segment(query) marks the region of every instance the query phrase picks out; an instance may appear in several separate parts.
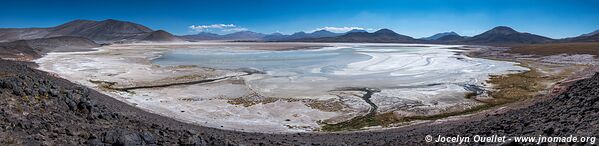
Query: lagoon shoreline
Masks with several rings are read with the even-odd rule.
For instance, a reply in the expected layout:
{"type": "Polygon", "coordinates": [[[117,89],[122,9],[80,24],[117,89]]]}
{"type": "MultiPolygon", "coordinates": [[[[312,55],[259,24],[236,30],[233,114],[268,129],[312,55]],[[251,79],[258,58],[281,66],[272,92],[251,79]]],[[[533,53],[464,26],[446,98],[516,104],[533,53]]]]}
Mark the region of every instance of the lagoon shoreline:
{"type": "MultiPolygon", "coordinates": [[[[428,121],[403,127],[389,129],[352,132],[314,133],[284,133],[280,134],[268,133],[260,133],[223,130],[215,128],[211,128],[180,122],[171,118],[150,113],[103,94],[91,90],[90,99],[94,101],[101,106],[105,106],[108,111],[121,114],[136,121],[143,125],[151,125],[156,124],[161,126],[150,126],[148,130],[154,129],[159,131],[163,130],[176,133],[193,133],[206,144],[211,145],[239,144],[252,145],[268,144],[285,145],[323,144],[324,145],[355,145],[416,144],[424,142],[424,137],[431,134],[446,135],[469,133],[484,133],[499,127],[503,127],[501,131],[492,130],[497,134],[513,135],[538,134],[546,133],[547,129],[541,124],[538,126],[528,127],[518,124],[504,123],[504,121],[512,121],[520,124],[524,120],[530,122],[529,119],[540,119],[551,118],[544,115],[538,115],[532,114],[540,111],[559,112],[559,110],[551,109],[548,110],[546,106],[557,104],[564,104],[558,102],[566,102],[553,97],[538,99],[534,99],[528,103],[525,107],[531,106],[529,109],[511,108],[497,108],[464,117],[460,116],[440,120],[428,121]],[[522,119],[522,116],[530,118],[522,119]]],[[[29,75],[35,78],[42,76],[56,82],[60,82],[60,85],[66,87],[76,86],[76,84],[64,79],[57,78],[46,72],[28,69],[19,63],[11,61],[1,61],[4,66],[13,68],[2,70],[4,74],[22,74],[29,75]]],[[[82,142],[88,144],[99,140],[103,143],[111,142],[105,138],[105,134],[99,133],[95,138],[82,142]]],[[[117,135],[137,135],[143,135],[143,133],[137,133],[133,130],[129,132],[113,133],[117,135]]],[[[588,130],[584,130],[584,125],[571,130],[585,131],[593,133],[593,127],[588,130]]],[[[558,134],[561,132],[554,129],[551,131],[558,131],[552,134],[558,134]]],[[[585,84],[579,83],[575,86],[584,86],[585,84]]],[[[80,130],[91,132],[89,128],[80,130]]],[[[586,79],[585,82],[594,82],[590,79],[586,79]]],[[[588,116],[583,116],[579,118],[593,118],[588,116]]],[[[99,128],[111,131],[111,128],[99,128]]],[[[554,124],[560,124],[558,119],[554,124]]],[[[2,92],[4,96],[9,92],[2,92]]],[[[186,141],[180,139],[176,142],[186,141]]],[[[139,126],[134,124],[133,127],[139,126]]],[[[163,138],[168,137],[156,136],[163,138]]]]}

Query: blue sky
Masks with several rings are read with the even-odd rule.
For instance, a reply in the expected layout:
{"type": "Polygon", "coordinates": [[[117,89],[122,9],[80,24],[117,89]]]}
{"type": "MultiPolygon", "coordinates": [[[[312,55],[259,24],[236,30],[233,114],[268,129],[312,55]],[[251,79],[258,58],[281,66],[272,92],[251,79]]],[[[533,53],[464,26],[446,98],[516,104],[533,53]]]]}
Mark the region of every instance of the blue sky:
{"type": "Polygon", "coordinates": [[[148,0],[76,0],[41,0],[37,1],[17,0],[1,0],[3,6],[0,10],[0,27],[50,27],[75,19],[101,20],[109,18],[130,21],[142,24],[153,29],[163,29],[175,34],[191,34],[203,31],[222,33],[243,30],[248,30],[266,33],[279,32],[288,34],[299,31],[311,31],[326,27],[330,30],[343,30],[353,28],[360,28],[370,30],[376,30],[382,28],[389,28],[399,33],[416,37],[428,36],[439,32],[454,31],[463,35],[475,35],[498,25],[510,26],[519,31],[534,33],[554,38],[559,38],[575,36],[599,29],[599,1],[585,0],[554,1],[550,0],[405,0],[302,0],[293,1],[273,0],[255,0],[199,1],[177,0],[162,1],[148,0]],[[192,24],[195,29],[191,29],[192,24]]]}

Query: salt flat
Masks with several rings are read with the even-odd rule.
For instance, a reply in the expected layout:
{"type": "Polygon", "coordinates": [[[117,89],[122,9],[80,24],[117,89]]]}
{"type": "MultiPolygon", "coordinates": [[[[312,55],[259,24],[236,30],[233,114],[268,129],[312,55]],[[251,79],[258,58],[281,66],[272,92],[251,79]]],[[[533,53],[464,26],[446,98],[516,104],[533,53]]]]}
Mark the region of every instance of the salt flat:
{"type": "Polygon", "coordinates": [[[484,82],[492,74],[504,74],[527,70],[511,62],[497,61],[470,57],[460,54],[461,50],[451,49],[462,46],[406,44],[283,43],[175,43],[173,44],[132,44],[104,46],[93,52],[85,52],[51,53],[44,57],[36,60],[42,70],[55,73],[65,78],[93,88],[143,109],[184,121],[217,128],[261,132],[301,132],[318,130],[321,123],[336,123],[369,113],[370,106],[362,97],[365,91],[345,90],[349,88],[374,88],[381,91],[372,94],[370,100],[378,107],[377,112],[396,112],[398,116],[405,115],[428,115],[450,110],[460,109],[481,104],[473,100],[463,98],[469,92],[467,86],[488,87],[484,82]],[[250,73],[246,70],[258,70],[250,73]]]}

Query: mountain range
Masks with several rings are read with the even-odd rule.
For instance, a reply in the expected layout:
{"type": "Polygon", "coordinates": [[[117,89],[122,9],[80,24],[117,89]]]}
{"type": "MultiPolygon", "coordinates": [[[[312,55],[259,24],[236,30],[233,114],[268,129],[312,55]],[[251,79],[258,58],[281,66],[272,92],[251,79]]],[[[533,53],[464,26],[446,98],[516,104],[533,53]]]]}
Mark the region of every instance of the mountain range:
{"type": "Polygon", "coordinates": [[[531,44],[561,42],[599,42],[599,30],[575,37],[562,39],[554,39],[534,34],[523,32],[519,32],[507,26],[498,26],[480,34],[470,37],[460,35],[454,32],[448,32],[440,33],[424,38],[416,39],[409,36],[400,34],[388,29],[381,29],[372,33],[362,30],[353,30],[343,33],[336,33],[325,30],[320,30],[308,33],[304,32],[299,32],[288,35],[279,33],[267,34],[249,31],[241,31],[223,35],[205,32],[191,35],[175,36],[164,30],[153,30],[145,26],[136,23],[111,19],[101,21],[87,20],[75,20],[58,26],[46,28],[0,28],[0,42],[10,42],[20,40],[26,40],[51,38],[64,36],[77,37],[88,39],[97,43],[109,43],[148,42],[168,42],[191,41],[217,40],[238,41],[265,41],[288,42],[358,42],[381,43],[426,43],[449,44],[479,44],[483,45],[504,44],[531,44]]]}
{"type": "Polygon", "coordinates": [[[378,43],[419,43],[424,41],[418,40],[408,36],[399,34],[391,30],[387,29],[382,29],[372,33],[366,32],[351,32],[338,36],[329,37],[313,38],[304,38],[291,40],[289,41],[304,42],[358,42],[363,43],[361,42],[378,43]]]}
{"type": "Polygon", "coordinates": [[[348,33],[339,36],[315,38],[305,38],[290,40],[286,40],[284,41],[303,42],[350,42],[373,43],[426,43],[449,44],[466,44],[489,45],[523,44],[537,44],[542,43],[565,42],[595,42],[599,41],[599,33],[591,33],[574,38],[564,39],[560,39],[558,40],[534,34],[523,32],[519,32],[507,26],[498,26],[480,34],[472,37],[462,36],[454,32],[439,33],[429,37],[417,39],[404,35],[398,34],[388,29],[382,29],[373,33],[364,32],[348,33]]]}
{"type": "Polygon", "coordinates": [[[180,38],[187,41],[194,41],[213,40],[236,40],[253,41],[262,40],[263,37],[268,36],[265,34],[249,31],[239,31],[233,33],[222,35],[206,32],[201,32],[197,34],[189,35],[177,36],[180,38]]]}
{"type": "MultiPolygon", "coordinates": [[[[319,30],[310,33],[302,32],[297,32],[290,35],[287,35],[279,33],[266,34],[249,31],[243,31],[222,35],[211,33],[205,32],[201,32],[197,34],[178,36],[181,38],[188,41],[216,40],[233,40],[256,41],[286,41],[298,39],[313,38],[329,37],[340,36],[346,33],[336,33],[325,30],[319,30]]],[[[360,32],[360,30],[352,30],[348,32],[360,32]]]]}

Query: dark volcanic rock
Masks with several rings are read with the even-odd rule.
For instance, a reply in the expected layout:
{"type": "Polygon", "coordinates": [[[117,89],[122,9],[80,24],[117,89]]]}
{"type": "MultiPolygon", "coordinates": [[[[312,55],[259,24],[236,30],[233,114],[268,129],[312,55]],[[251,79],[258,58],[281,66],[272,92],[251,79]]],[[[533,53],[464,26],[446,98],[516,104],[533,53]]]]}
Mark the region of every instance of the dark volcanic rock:
{"type": "Polygon", "coordinates": [[[0,131],[0,145],[11,144],[37,145],[41,144],[50,145],[80,145],[84,144],[91,145],[144,145],[149,144],[170,145],[180,143],[180,138],[194,137],[193,143],[203,142],[201,137],[190,134],[189,130],[169,125],[169,123],[153,123],[141,122],[148,119],[142,115],[121,111],[109,106],[105,103],[97,104],[98,100],[102,101],[102,95],[85,87],[73,84],[64,80],[50,76],[43,72],[32,69],[24,65],[19,65],[15,62],[0,60],[0,109],[0,123],[2,127],[0,131]]]}

